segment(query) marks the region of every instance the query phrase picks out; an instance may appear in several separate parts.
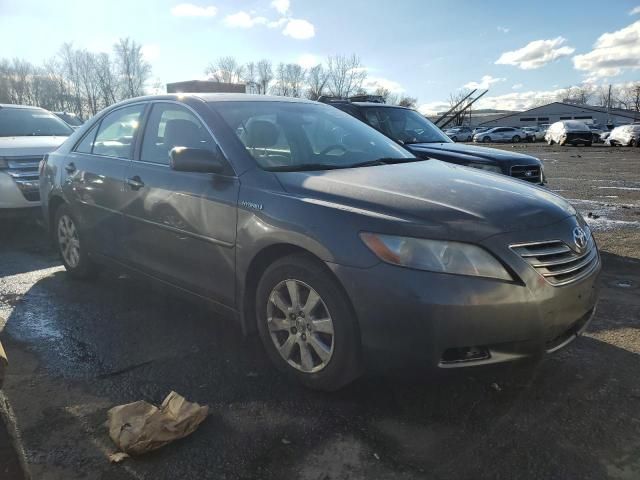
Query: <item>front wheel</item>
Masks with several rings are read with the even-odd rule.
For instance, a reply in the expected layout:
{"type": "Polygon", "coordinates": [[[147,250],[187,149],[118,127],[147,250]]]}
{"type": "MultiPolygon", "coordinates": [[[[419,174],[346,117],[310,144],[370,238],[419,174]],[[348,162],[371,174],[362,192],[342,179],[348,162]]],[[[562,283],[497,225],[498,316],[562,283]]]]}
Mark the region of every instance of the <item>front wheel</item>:
{"type": "Polygon", "coordinates": [[[78,227],[78,223],[76,219],[68,205],[63,204],[56,210],[54,225],[55,231],[54,236],[56,245],[61,257],[64,267],[70,276],[80,279],[89,278],[95,275],[98,271],[96,266],[89,257],[85,242],[78,227]]]}
{"type": "Polygon", "coordinates": [[[362,373],[362,364],[360,350],[360,340],[356,319],[348,299],[335,279],[321,262],[307,255],[297,254],[282,258],[268,267],[259,282],[256,297],[256,315],[260,337],[268,355],[277,368],[309,388],[328,391],[336,390],[349,383],[362,373]]]}
{"type": "Polygon", "coordinates": [[[489,136],[485,136],[483,139],[483,143],[489,143],[491,142],[491,138],[489,136]]]}
{"type": "Polygon", "coordinates": [[[516,135],[512,137],[512,142],[515,143],[519,143],[521,141],[521,137],[517,135],[516,135]]]}

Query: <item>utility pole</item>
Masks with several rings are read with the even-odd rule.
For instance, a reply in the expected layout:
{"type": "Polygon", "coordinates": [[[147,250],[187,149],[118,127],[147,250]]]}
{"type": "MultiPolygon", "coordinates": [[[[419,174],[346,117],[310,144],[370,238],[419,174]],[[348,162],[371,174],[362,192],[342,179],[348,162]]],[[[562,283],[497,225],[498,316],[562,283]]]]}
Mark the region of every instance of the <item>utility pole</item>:
{"type": "Polygon", "coordinates": [[[610,111],[611,109],[611,97],[612,85],[610,84],[608,89],[607,106],[607,127],[612,124],[610,111]]]}

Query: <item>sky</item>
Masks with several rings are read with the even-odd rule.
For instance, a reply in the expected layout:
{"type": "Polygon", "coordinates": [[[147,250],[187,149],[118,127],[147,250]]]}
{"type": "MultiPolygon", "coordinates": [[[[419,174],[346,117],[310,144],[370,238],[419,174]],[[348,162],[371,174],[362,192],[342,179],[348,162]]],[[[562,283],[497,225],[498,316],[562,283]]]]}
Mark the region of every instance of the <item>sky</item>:
{"type": "Polygon", "coordinates": [[[308,67],[336,54],[357,54],[368,71],[367,87],[384,86],[393,92],[418,98],[419,110],[426,114],[445,109],[450,94],[465,88],[489,88],[488,94],[477,104],[483,108],[525,109],[542,97],[551,97],[569,85],[623,83],[640,80],[640,0],[602,0],[513,2],[489,0],[480,1],[410,0],[377,1],[339,0],[161,0],[0,0],[0,58],[20,57],[37,64],[55,55],[64,41],[92,51],[109,51],[118,37],[130,37],[140,43],[153,71],[153,78],[165,82],[204,78],[207,65],[222,56],[232,55],[242,62],[267,58],[275,62],[296,62],[308,67]]]}

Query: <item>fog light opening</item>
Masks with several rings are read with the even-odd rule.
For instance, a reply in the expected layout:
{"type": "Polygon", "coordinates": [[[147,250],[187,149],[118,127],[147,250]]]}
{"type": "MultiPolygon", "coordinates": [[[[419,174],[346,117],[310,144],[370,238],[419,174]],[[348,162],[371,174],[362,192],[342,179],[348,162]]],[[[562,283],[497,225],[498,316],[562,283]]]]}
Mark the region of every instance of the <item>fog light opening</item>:
{"type": "Polygon", "coordinates": [[[491,355],[488,348],[481,346],[469,346],[471,347],[449,348],[443,353],[441,361],[443,363],[456,363],[476,361],[489,359],[491,355]]]}

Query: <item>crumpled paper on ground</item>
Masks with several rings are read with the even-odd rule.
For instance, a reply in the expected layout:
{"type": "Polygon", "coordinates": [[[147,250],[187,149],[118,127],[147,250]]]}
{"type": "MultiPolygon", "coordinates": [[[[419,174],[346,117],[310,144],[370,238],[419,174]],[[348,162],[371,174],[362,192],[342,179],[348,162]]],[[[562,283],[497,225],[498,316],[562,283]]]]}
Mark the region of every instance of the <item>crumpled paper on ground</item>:
{"type": "Polygon", "coordinates": [[[108,412],[108,424],[110,437],[120,450],[131,455],[139,455],[159,448],[173,441],[184,437],[194,432],[208,414],[209,407],[190,402],[173,390],[165,399],[159,408],[145,401],[140,401],[111,408],[108,412]]]}

